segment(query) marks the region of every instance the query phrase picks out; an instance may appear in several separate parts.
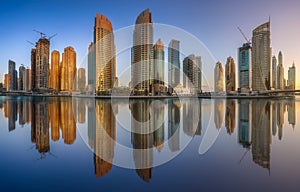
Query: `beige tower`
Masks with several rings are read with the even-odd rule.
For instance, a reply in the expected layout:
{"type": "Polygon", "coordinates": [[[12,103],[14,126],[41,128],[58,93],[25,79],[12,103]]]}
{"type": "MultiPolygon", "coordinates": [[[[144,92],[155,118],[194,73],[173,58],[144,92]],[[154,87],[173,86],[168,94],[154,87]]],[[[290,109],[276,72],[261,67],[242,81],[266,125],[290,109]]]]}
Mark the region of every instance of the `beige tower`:
{"type": "Polygon", "coordinates": [[[94,54],[95,60],[94,58],[94,63],[96,70],[96,75],[95,79],[96,85],[96,90],[101,92],[106,91],[112,89],[114,85],[115,75],[115,50],[113,30],[111,22],[108,18],[101,14],[97,14],[95,19],[94,32],[94,54]]]}
{"type": "Polygon", "coordinates": [[[214,80],[215,86],[215,92],[223,92],[224,90],[224,70],[222,66],[222,63],[221,62],[217,62],[215,68],[214,80]]]}
{"type": "Polygon", "coordinates": [[[50,86],[48,87],[55,89],[53,90],[59,91],[60,89],[60,84],[59,80],[60,80],[59,74],[59,70],[60,54],[57,50],[53,50],[51,54],[51,63],[50,80],[50,86]]]}
{"type": "Polygon", "coordinates": [[[133,45],[131,59],[131,79],[134,89],[142,91],[146,94],[150,89],[154,75],[153,74],[153,51],[152,47],[153,43],[153,32],[152,15],[149,9],[146,9],[137,17],[134,30],[133,37],[133,45]]]}
{"type": "Polygon", "coordinates": [[[61,72],[61,88],[60,86],[61,91],[63,91],[72,92],[72,91],[74,87],[76,71],[76,53],[74,49],[74,48],[69,46],[64,49],[64,53],[62,55],[61,72]]]}
{"type": "Polygon", "coordinates": [[[228,57],[227,60],[227,62],[225,66],[225,74],[226,88],[226,92],[228,92],[235,91],[236,89],[236,69],[235,65],[234,60],[232,57],[228,57]]]}
{"type": "Polygon", "coordinates": [[[36,61],[35,65],[35,69],[34,73],[31,74],[36,76],[34,78],[35,80],[35,85],[34,85],[36,89],[44,89],[48,88],[48,84],[49,66],[49,54],[50,44],[49,40],[43,37],[39,39],[39,40],[36,44],[36,52],[35,57],[36,55],[35,61],[36,61]]]}
{"type": "Polygon", "coordinates": [[[270,31],[270,22],[266,22],[255,29],[253,30],[252,45],[252,82],[253,90],[257,91],[260,90],[269,90],[271,86],[272,79],[271,72],[271,62],[270,31]]]}

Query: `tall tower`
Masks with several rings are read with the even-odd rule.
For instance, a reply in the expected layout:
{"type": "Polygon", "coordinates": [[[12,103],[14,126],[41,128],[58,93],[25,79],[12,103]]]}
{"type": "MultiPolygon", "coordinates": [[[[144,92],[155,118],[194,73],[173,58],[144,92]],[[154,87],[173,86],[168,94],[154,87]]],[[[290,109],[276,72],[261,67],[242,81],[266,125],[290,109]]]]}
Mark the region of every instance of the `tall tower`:
{"type": "MultiPolygon", "coordinates": [[[[95,65],[95,78],[88,78],[92,81],[96,81],[90,83],[95,83],[95,86],[92,87],[99,91],[105,91],[113,88],[115,79],[114,75],[115,69],[115,52],[114,37],[112,25],[108,18],[101,14],[97,13],[95,18],[94,33],[94,40],[93,44],[91,44],[89,48],[89,53],[91,50],[91,56],[95,57],[90,61],[89,57],[89,62],[93,62],[88,66],[95,65]]],[[[94,75],[92,72],[88,75],[94,75]]]]}
{"type": "Polygon", "coordinates": [[[180,41],[172,39],[169,44],[168,47],[168,82],[171,88],[175,88],[180,82],[180,45],[180,41]]]}
{"type": "Polygon", "coordinates": [[[202,65],[201,58],[200,56],[196,56],[192,54],[193,55],[190,55],[183,60],[183,86],[190,89],[194,87],[195,91],[201,91],[202,79],[201,69],[202,65]]]}
{"type": "Polygon", "coordinates": [[[153,55],[152,51],[153,43],[153,31],[152,16],[150,10],[146,9],[137,17],[134,30],[133,37],[133,43],[131,59],[131,81],[134,89],[139,90],[145,91],[149,91],[150,87],[153,77],[153,63],[152,59],[153,55]]]}
{"type": "Polygon", "coordinates": [[[288,74],[288,85],[289,89],[295,89],[296,80],[295,75],[296,77],[296,73],[295,64],[293,63],[292,67],[289,67],[288,74]]]}
{"type": "Polygon", "coordinates": [[[15,82],[16,79],[15,74],[16,76],[15,70],[16,72],[15,68],[15,64],[16,65],[14,61],[10,60],[8,62],[8,88],[9,92],[11,90],[16,90],[16,83],[18,82],[15,82]]]}
{"type": "Polygon", "coordinates": [[[164,45],[160,38],[155,45],[153,47],[153,59],[154,57],[153,65],[154,79],[154,83],[152,87],[152,89],[155,93],[160,92],[160,85],[164,85],[164,49],[164,45]]]}
{"type": "Polygon", "coordinates": [[[18,86],[18,90],[24,90],[23,83],[24,79],[23,78],[23,74],[26,72],[25,69],[24,65],[21,65],[19,68],[19,75],[18,86]]]}
{"type": "Polygon", "coordinates": [[[69,46],[64,49],[64,53],[62,55],[61,74],[61,90],[65,91],[72,92],[74,86],[76,71],[76,53],[74,49],[74,48],[69,46]]]}
{"type": "Polygon", "coordinates": [[[48,84],[49,66],[49,57],[50,41],[44,37],[43,37],[39,39],[39,40],[36,44],[36,54],[35,73],[35,88],[38,89],[44,89],[48,88],[48,84]]]}
{"type": "Polygon", "coordinates": [[[276,88],[275,89],[277,88],[277,60],[275,56],[273,56],[272,59],[272,88],[276,88]]]}
{"type": "Polygon", "coordinates": [[[91,42],[88,48],[88,92],[93,93],[95,93],[96,87],[96,74],[95,57],[94,44],[95,43],[91,42]]]}
{"type": "Polygon", "coordinates": [[[241,91],[241,92],[250,91],[252,88],[252,61],[251,57],[252,51],[251,45],[249,43],[245,43],[242,47],[239,48],[238,59],[238,75],[239,85],[238,85],[241,91]]]}
{"type": "Polygon", "coordinates": [[[285,88],[284,71],[283,62],[283,56],[280,50],[278,57],[277,75],[277,88],[282,90],[283,89],[285,88]]]}
{"type": "Polygon", "coordinates": [[[232,57],[228,57],[227,60],[227,62],[225,66],[225,74],[226,88],[226,92],[235,91],[236,89],[236,70],[234,60],[232,57]]]}
{"type": "Polygon", "coordinates": [[[271,71],[271,52],[270,41],[271,43],[270,36],[270,22],[266,22],[255,29],[253,30],[252,45],[252,82],[253,90],[270,90],[272,80],[271,71]]]}
{"type": "Polygon", "coordinates": [[[36,69],[36,50],[34,47],[31,51],[31,86],[30,90],[34,89],[35,87],[35,82],[36,74],[35,76],[36,72],[35,73],[36,69]]]}
{"type": "Polygon", "coordinates": [[[60,55],[59,51],[55,50],[51,52],[51,64],[50,81],[50,86],[48,87],[55,89],[53,90],[59,91],[60,89],[60,80],[59,73],[60,65],[59,67],[60,61],[60,55]]]}
{"type": "Polygon", "coordinates": [[[214,74],[215,72],[214,76],[215,92],[223,92],[224,90],[224,70],[222,66],[222,63],[221,62],[217,62],[215,67],[214,74]]]}
{"type": "Polygon", "coordinates": [[[84,68],[79,68],[78,71],[78,79],[77,77],[78,81],[78,87],[79,91],[83,92],[85,90],[86,82],[86,73],[84,68]]]}

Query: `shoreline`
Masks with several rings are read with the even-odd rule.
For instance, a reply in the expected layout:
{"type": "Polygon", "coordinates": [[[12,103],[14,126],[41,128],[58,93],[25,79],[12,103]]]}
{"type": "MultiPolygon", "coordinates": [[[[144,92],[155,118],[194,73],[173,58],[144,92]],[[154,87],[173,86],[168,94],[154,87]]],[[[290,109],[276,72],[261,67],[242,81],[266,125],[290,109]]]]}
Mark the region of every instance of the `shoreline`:
{"type": "Polygon", "coordinates": [[[177,98],[188,99],[192,98],[205,99],[289,99],[294,98],[297,96],[295,95],[281,95],[273,96],[257,95],[247,96],[243,95],[243,96],[239,95],[221,96],[190,96],[186,95],[178,96],[103,96],[83,95],[79,95],[73,94],[75,95],[59,94],[55,95],[45,94],[29,94],[23,93],[25,94],[7,93],[0,93],[0,96],[6,96],[19,97],[17,96],[24,97],[71,97],[80,98],[101,99],[172,99],[177,98]]]}

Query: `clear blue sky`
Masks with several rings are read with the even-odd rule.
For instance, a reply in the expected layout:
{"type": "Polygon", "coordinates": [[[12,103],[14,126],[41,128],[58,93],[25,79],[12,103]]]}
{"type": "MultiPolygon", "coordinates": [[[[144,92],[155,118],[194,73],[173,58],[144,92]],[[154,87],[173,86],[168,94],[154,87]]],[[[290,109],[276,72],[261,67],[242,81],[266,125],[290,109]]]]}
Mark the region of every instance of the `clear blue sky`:
{"type": "Polygon", "coordinates": [[[80,63],[86,54],[88,46],[93,38],[93,32],[94,18],[96,13],[102,13],[110,19],[113,25],[114,30],[131,25],[133,25],[138,14],[146,8],[150,8],[154,22],[172,25],[183,29],[194,35],[202,41],[209,49],[217,60],[219,60],[224,64],[228,56],[232,56],[237,60],[237,49],[245,41],[237,29],[239,25],[250,39],[253,28],[268,20],[271,15],[271,34],[273,53],[277,55],[281,49],[284,56],[285,73],[287,73],[287,67],[291,65],[294,59],[297,69],[299,75],[300,57],[300,1],[294,0],[195,0],[118,0],[111,1],[103,0],[92,1],[66,0],[46,0],[42,1],[34,0],[0,0],[0,80],[2,81],[4,73],[7,73],[7,68],[8,58],[16,61],[18,68],[22,63],[26,66],[30,66],[30,55],[31,45],[25,41],[37,42],[39,35],[31,30],[36,29],[50,35],[57,33],[59,34],[51,40],[51,51],[55,49],[63,52],[64,47],[73,46],[77,53],[77,63],[80,63]]]}

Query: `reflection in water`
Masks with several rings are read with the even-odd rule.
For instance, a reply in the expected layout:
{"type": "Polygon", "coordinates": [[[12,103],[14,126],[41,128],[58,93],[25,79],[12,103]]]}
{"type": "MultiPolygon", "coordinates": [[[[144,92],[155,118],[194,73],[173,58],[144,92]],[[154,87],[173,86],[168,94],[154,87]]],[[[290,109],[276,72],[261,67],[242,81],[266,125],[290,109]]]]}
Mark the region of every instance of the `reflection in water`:
{"type": "Polygon", "coordinates": [[[173,100],[168,100],[168,143],[170,151],[175,152],[180,150],[180,133],[179,135],[180,129],[180,112],[181,104],[178,98],[173,100]]]}
{"type": "MultiPolygon", "coordinates": [[[[34,98],[26,97],[8,97],[5,99],[0,100],[0,109],[4,108],[4,115],[8,120],[8,131],[10,132],[16,129],[16,121],[21,128],[27,124],[31,123],[31,142],[35,144],[37,150],[43,158],[50,150],[50,137],[53,142],[63,139],[65,144],[71,145],[75,143],[76,139],[76,123],[87,125],[88,144],[94,153],[94,170],[96,177],[101,177],[108,174],[112,168],[112,163],[116,154],[115,150],[117,139],[117,133],[116,115],[118,112],[118,100],[112,104],[110,100],[99,100],[76,98],[57,98],[53,97],[49,98],[38,97],[34,98]]],[[[185,135],[189,137],[196,135],[201,135],[202,127],[202,101],[173,99],[159,100],[146,100],[138,99],[134,100],[126,101],[131,114],[131,128],[132,132],[129,139],[133,148],[133,159],[137,174],[145,181],[149,182],[152,176],[152,170],[156,153],[161,154],[163,150],[168,150],[172,153],[180,151],[180,125],[182,120],[182,130],[185,135]]],[[[223,123],[225,114],[225,126],[228,134],[233,136],[236,125],[236,115],[238,115],[237,124],[238,124],[238,143],[249,151],[251,150],[253,162],[266,169],[270,169],[270,164],[272,135],[278,137],[279,141],[283,138],[284,116],[287,108],[288,116],[288,123],[294,128],[296,124],[296,110],[295,100],[225,100],[218,99],[214,101],[214,121],[216,129],[221,129],[223,123]],[[238,103],[238,114],[236,113],[237,101],[238,103]]],[[[208,110],[203,113],[209,113],[208,110]]]]}
{"type": "Polygon", "coordinates": [[[247,100],[240,100],[239,103],[239,118],[238,123],[239,127],[239,131],[238,135],[239,139],[239,143],[243,145],[244,146],[242,147],[249,148],[252,142],[252,105],[251,101],[247,100]]]}
{"type": "Polygon", "coordinates": [[[227,133],[230,135],[234,133],[235,125],[236,127],[236,100],[226,100],[226,107],[225,122],[225,126],[227,130],[227,133]]]}
{"type": "Polygon", "coordinates": [[[224,108],[225,104],[223,103],[226,102],[222,99],[216,99],[214,102],[214,122],[217,129],[218,129],[222,128],[222,124],[224,120],[224,108]]]}
{"type": "Polygon", "coordinates": [[[153,156],[153,131],[151,126],[150,107],[150,100],[130,100],[129,108],[130,108],[132,116],[131,121],[132,137],[131,139],[133,147],[133,157],[137,173],[144,181],[149,182],[152,176],[153,156]],[[141,131],[146,134],[140,134],[141,131]],[[142,169],[140,167],[148,167],[142,169]],[[140,149],[147,149],[145,150],[138,150],[140,149]]]}

